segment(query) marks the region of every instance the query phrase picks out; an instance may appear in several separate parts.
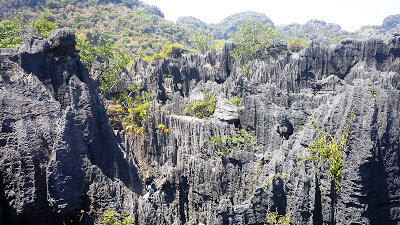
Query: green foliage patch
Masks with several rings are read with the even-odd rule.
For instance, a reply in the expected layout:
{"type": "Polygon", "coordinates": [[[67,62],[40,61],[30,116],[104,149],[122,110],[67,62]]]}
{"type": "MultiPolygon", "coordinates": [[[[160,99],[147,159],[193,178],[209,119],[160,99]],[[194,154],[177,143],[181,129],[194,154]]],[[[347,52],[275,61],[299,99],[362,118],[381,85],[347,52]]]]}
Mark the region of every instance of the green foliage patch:
{"type": "Polygon", "coordinates": [[[212,116],[214,113],[216,105],[216,98],[210,93],[203,93],[204,99],[204,100],[191,103],[187,104],[184,110],[183,115],[195,117],[200,118],[204,118],[212,116]]]}
{"type": "Polygon", "coordinates": [[[169,44],[165,45],[162,47],[162,51],[158,53],[151,56],[144,56],[143,59],[145,61],[148,63],[150,63],[157,59],[168,58],[172,52],[173,50],[173,48],[183,48],[185,47],[181,44],[176,43],[172,44],[169,44]]]}
{"type": "Polygon", "coordinates": [[[245,63],[251,60],[258,58],[263,58],[269,55],[268,49],[279,37],[279,33],[275,30],[271,24],[263,24],[262,22],[254,20],[248,20],[247,22],[240,25],[238,29],[233,35],[233,41],[236,46],[232,51],[232,55],[237,59],[242,59],[245,63]]]}
{"type": "Polygon", "coordinates": [[[43,16],[30,23],[29,27],[31,28],[34,33],[43,37],[46,38],[50,35],[52,31],[53,31],[57,28],[55,24],[54,23],[49,21],[44,17],[43,16]]]}
{"type": "Polygon", "coordinates": [[[21,19],[19,18],[16,18],[12,19],[4,19],[0,21],[0,48],[14,48],[18,46],[22,41],[22,30],[21,19]]]}
{"type": "Polygon", "coordinates": [[[287,44],[289,50],[293,52],[298,52],[305,48],[309,45],[309,42],[305,40],[298,37],[294,37],[286,40],[287,44]]]}
{"type": "Polygon", "coordinates": [[[283,172],[279,173],[277,173],[273,175],[268,177],[264,182],[263,185],[263,189],[267,189],[265,188],[267,187],[271,184],[273,180],[277,179],[281,179],[286,178],[287,174],[283,172]]]}
{"type": "Polygon", "coordinates": [[[241,129],[233,136],[226,136],[228,137],[215,136],[213,137],[208,141],[214,144],[216,154],[219,155],[229,155],[232,151],[241,150],[245,150],[250,151],[258,147],[257,141],[257,137],[254,136],[248,133],[245,129],[241,129]]]}
{"type": "Polygon", "coordinates": [[[310,161],[317,162],[327,162],[329,166],[328,172],[332,180],[334,181],[336,190],[340,190],[342,178],[343,164],[343,155],[344,149],[346,145],[348,133],[351,124],[354,117],[354,109],[351,114],[348,122],[345,129],[342,134],[341,138],[339,141],[335,139],[333,135],[322,130],[318,125],[314,118],[312,121],[312,125],[318,132],[319,136],[307,149],[310,155],[309,156],[301,157],[302,162],[310,161]]]}
{"type": "Polygon", "coordinates": [[[230,99],[231,102],[238,108],[239,108],[241,101],[242,103],[243,98],[240,98],[234,97],[230,99]]]}
{"type": "Polygon", "coordinates": [[[265,225],[292,225],[294,224],[290,216],[286,214],[285,215],[281,215],[276,211],[277,212],[269,213],[268,214],[267,219],[265,225]]]}
{"type": "Polygon", "coordinates": [[[187,46],[190,34],[187,28],[176,24],[163,18],[160,10],[155,7],[147,5],[140,1],[134,0],[50,0],[43,1],[33,0],[9,0],[5,1],[0,1],[0,7],[10,10],[3,10],[0,14],[0,18],[11,18],[16,15],[21,15],[22,21],[22,25],[27,25],[36,20],[42,17],[52,22],[58,27],[70,27],[76,30],[77,34],[83,35],[90,43],[96,46],[100,46],[109,43],[113,44],[119,51],[136,56],[152,55],[160,51],[163,45],[170,43],[180,43],[187,46]]]}
{"type": "Polygon", "coordinates": [[[135,221],[133,217],[129,216],[122,218],[122,220],[119,219],[116,215],[115,211],[111,210],[107,210],[104,214],[102,218],[102,225],[133,225],[135,221]]]}
{"type": "Polygon", "coordinates": [[[194,47],[195,48],[199,50],[203,53],[204,53],[212,49],[213,43],[214,40],[210,34],[204,34],[196,33],[196,34],[192,36],[189,40],[189,41],[194,47]]]}
{"type": "Polygon", "coordinates": [[[147,109],[151,104],[152,95],[149,93],[143,91],[140,95],[137,91],[134,99],[132,96],[133,92],[132,90],[129,94],[128,91],[125,91],[120,94],[119,102],[123,105],[126,116],[122,120],[122,124],[125,130],[128,131],[134,132],[142,137],[144,135],[144,131],[142,127],[144,120],[150,118],[147,112],[147,109]]]}
{"type": "Polygon", "coordinates": [[[105,63],[106,67],[100,76],[99,83],[99,88],[103,94],[109,93],[114,87],[120,84],[121,80],[116,77],[123,72],[128,69],[127,66],[133,63],[133,59],[128,55],[117,51],[115,46],[109,43],[101,46],[95,46],[90,43],[85,37],[81,36],[77,36],[76,40],[77,44],[77,49],[79,50],[79,54],[84,64],[90,69],[93,63],[97,56],[101,57],[102,61],[105,63]]]}

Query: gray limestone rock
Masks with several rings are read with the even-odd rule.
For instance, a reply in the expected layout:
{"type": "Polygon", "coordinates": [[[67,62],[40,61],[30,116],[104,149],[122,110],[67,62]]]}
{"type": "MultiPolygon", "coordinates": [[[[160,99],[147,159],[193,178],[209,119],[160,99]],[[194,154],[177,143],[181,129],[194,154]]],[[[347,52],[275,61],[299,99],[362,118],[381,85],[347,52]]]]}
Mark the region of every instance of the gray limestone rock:
{"type": "Polygon", "coordinates": [[[229,123],[233,123],[238,121],[239,119],[238,107],[233,104],[232,102],[227,99],[222,98],[218,98],[217,101],[216,108],[213,117],[214,117],[222,121],[225,121],[229,123]]]}
{"type": "Polygon", "coordinates": [[[105,210],[109,208],[135,216],[136,224],[179,225],[184,224],[263,225],[270,211],[289,215],[295,224],[400,224],[400,128],[400,37],[393,37],[388,43],[375,38],[363,41],[350,39],[326,48],[316,42],[296,55],[283,54],[268,60],[256,60],[249,63],[250,77],[243,77],[241,65],[229,55],[234,46],[228,42],[221,52],[209,52],[204,55],[179,54],[174,58],[155,60],[151,65],[137,59],[131,69],[137,74],[133,77],[128,70],[120,75],[124,83],[114,91],[120,91],[132,84],[137,84],[154,96],[153,103],[147,110],[151,117],[143,121],[144,137],[124,131],[113,132],[107,118],[102,101],[96,92],[95,84],[69,43],[72,34],[68,31],[56,31],[52,41],[32,37],[24,42],[17,51],[0,49],[0,214],[13,224],[31,222],[35,224],[62,224],[68,219],[76,219],[81,208],[88,212],[85,223],[90,225],[105,210]],[[354,117],[349,129],[343,156],[341,189],[337,191],[328,172],[329,166],[326,162],[302,162],[300,157],[308,154],[307,146],[311,145],[319,136],[311,121],[315,121],[322,130],[329,133],[337,140],[341,138],[353,111],[354,117]],[[238,129],[245,129],[257,138],[258,147],[234,151],[226,155],[216,154],[216,146],[209,140],[215,136],[234,136],[238,129]],[[185,104],[198,98],[200,92],[209,92],[219,99],[214,118],[198,119],[181,115],[185,104]],[[155,193],[145,199],[140,177],[155,184],[155,193]],[[243,98],[240,110],[234,109],[228,98],[243,98]],[[156,128],[162,123],[171,131],[167,134],[156,128]],[[66,46],[67,51],[54,51],[54,46],[66,46]]]}
{"type": "Polygon", "coordinates": [[[91,224],[105,209],[112,209],[118,212],[134,215],[138,195],[142,192],[142,186],[132,153],[121,147],[109,124],[105,109],[79,56],[68,50],[75,49],[74,35],[71,30],[61,29],[53,32],[48,40],[40,39],[32,37],[24,41],[15,53],[1,54],[0,59],[0,203],[2,221],[6,224],[77,224],[79,220],[91,224]],[[80,213],[81,209],[85,212],[81,219],[80,213]]]}

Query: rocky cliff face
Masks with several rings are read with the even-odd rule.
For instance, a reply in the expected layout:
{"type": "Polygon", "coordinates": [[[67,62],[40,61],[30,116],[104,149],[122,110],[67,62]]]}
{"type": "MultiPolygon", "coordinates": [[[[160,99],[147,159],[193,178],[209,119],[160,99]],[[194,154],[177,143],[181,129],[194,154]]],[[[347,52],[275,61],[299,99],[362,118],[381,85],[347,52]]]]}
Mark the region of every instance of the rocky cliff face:
{"type": "Polygon", "coordinates": [[[87,223],[107,208],[135,215],[137,224],[264,224],[268,213],[289,214],[295,224],[400,224],[400,218],[400,128],[400,38],[396,37],[387,42],[376,39],[365,41],[347,40],[329,48],[322,48],[315,42],[298,54],[284,54],[268,61],[257,61],[250,63],[250,79],[243,77],[241,66],[229,54],[233,46],[227,43],[220,53],[211,52],[205,55],[178,55],[174,58],[158,60],[149,65],[138,59],[132,68],[137,74],[133,77],[127,74],[121,76],[126,85],[136,82],[155,97],[148,111],[151,117],[144,121],[144,136],[112,130],[90,77],[74,52],[73,34],[66,30],[59,30],[47,40],[29,38],[17,51],[1,50],[0,115],[0,161],[1,194],[0,215],[6,223],[61,224],[69,220],[82,209],[88,212],[87,223]],[[322,129],[339,139],[354,109],[354,118],[349,130],[343,158],[343,178],[339,192],[327,172],[328,164],[308,162],[301,166],[299,157],[307,154],[307,148],[319,135],[310,122],[314,118],[322,129]],[[258,148],[251,150],[237,150],[228,155],[216,155],[215,146],[208,140],[217,135],[226,136],[234,134],[239,127],[258,137],[258,148]],[[217,99],[217,108],[212,118],[200,119],[181,115],[185,104],[201,97],[201,92],[211,92],[217,99]],[[141,177],[152,180],[156,191],[149,199],[142,197],[141,177]],[[238,109],[228,102],[231,97],[244,98],[238,109]],[[161,123],[170,129],[170,133],[161,132],[156,126],[161,123]]]}
{"type": "Polygon", "coordinates": [[[90,222],[92,218],[86,217],[87,213],[95,215],[100,214],[99,209],[116,208],[131,214],[135,211],[137,197],[141,192],[141,183],[130,152],[120,146],[119,142],[108,122],[106,112],[85,68],[75,50],[75,36],[72,30],[63,29],[55,31],[47,40],[32,37],[27,39],[16,50],[0,49],[0,167],[0,215],[2,224],[76,224],[80,221],[90,222]],[[85,211],[83,218],[79,215],[81,210],[85,211]]]}
{"type": "Polygon", "coordinates": [[[296,224],[398,224],[400,218],[398,172],[400,160],[399,155],[400,39],[395,37],[388,43],[375,39],[365,41],[347,40],[330,48],[322,48],[315,42],[299,54],[282,56],[273,62],[253,62],[250,66],[252,73],[249,81],[241,75],[241,67],[229,56],[230,46],[226,45],[222,52],[216,54],[184,56],[178,59],[158,61],[149,66],[140,61],[135,64],[136,76],[134,81],[153,93],[164,106],[159,110],[155,107],[153,117],[145,123],[147,137],[128,136],[129,147],[133,151],[142,171],[146,170],[153,176],[158,190],[151,201],[139,199],[139,224],[264,224],[267,213],[277,210],[281,214],[289,214],[296,224]],[[339,140],[353,110],[355,112],[343,158],[343,178],[341,190],[336,192],[327,171],[327,165],[308,163],[301,167],[298,156],[307,154],[306,147],[317,138],[317,131],[310,125],[314,114],[321,127],[339,140]],[[202,119],[180,116],[184,104],[198,96],[200,92],[211,92],[222,102],[232,97],[242,97],[237,124],[222,121],[217,113],[211,119],[202,119]],[[214,146],[207,141],[214,135],[228,135],[234,132],[235,126],[246,129],[256,136],[261,147],[253,151],[236,151],[227,156],[216,156],[214,146]],[[157,123],[164,123],[173,131],[167,135],[156,130],[157,123]],[[268,186],[262,187],[267,180],[272,180],[268,186]],[[275,174],[286,174],[283,179],[275,174]],[[167,78],[162,74],[170,74],[171,78],[167,78]]]}

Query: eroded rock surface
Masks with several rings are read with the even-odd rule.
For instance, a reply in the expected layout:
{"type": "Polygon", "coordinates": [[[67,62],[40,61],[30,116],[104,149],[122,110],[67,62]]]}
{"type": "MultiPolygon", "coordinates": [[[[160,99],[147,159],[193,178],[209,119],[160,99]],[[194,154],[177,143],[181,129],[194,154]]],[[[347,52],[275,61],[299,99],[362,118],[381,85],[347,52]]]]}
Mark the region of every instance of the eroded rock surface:
{"type": "Polygon", "coordinates": [[[298,54],[280,56],[274,61],[258,61],[250,63],[251,75],[250,81],[241,75],[241,67],[229,55],[230,48],[228,44],[220,53],[184,56],[176,60],[158,60],[150,66],[138,60],[135,65],[137,82],[154,95],[164,105],[162,110],[155,107],[153,117],[145,123],[146,137],[129,136],[127,140],[137,159],[139,167],[155,178],[157,189],[153,200],[139,199],[138,224],[264,224],[269,211],[290,215],[295,224],[398,224],[400,220],[399,154],[400,46],[400,38],[396,37],[387,43],[377,39],[364,41],[348,40],[326,49],[315,42],[298,54]],[[321,128],[335,136],[339,140],[353,110],[355,114],[350,130],[344,154],[342,188],[337,192],[327,172],[327,164],[315,164],[310,161],[301,167],[299,157],[308,153],[306,149],[317,137],[317,132],[310,123],[315,118],[321,128]],[[217,98],[228,99],[235,97],[243,98],[238,124],[230,124],[214,119],[198,119],[180,116],[184,106],[195,95],[202,92],[212,92],[217,98]],[[228,136],[233,134],[237,128],[244,128],[257,137],[260,147],[252,152],[236,151],[227,156],[216,156],[214,146],[207,140],[216,135],[228,136]],[[156,125],[160,123],[166,124],[171,130],[171,135],[157,131],[156,125]],[[287,174],[281,178],[275,174],[287,174]],[[167,79],[163,74],[172,74],[167,79]]]}
{"type": "Polygon", "coordinates": [[[133,215],[136,210],[136,200],[142,189],[142,185],[132,158],[132,153],[121,147],[108,121],[106,112],[86,69],[75,52],[75,33],[69,29],[60,29],[52,33],[48,40],[31,37],[24,41],[16,51],[0,49],[0,181],[1,215],[3,224],[77,224],[80,219],[82,223],[90,222],[108,208],[133,215]],[[79,215],[81,210],[86,211],[81,219],[79,215]]]}
{"type": "MultiPolygon", "coordinates": [[[[134,77],[127,70],[119,76],[123,81],[117,92],[135,82],[154,96],[153,103],[147,111],[152,116],[144,121],[144,137],[120,130],[113,133],[101,101],[90,78],[75,52],[74,43],[65,45],[55,54],[50,54],[54,42],[35,38],[28,39],[16,50],[1,50],[0,111],[0,163],[1,193],[0,215],[15,223],[60,224],[83,209],[91,215],[87,219],[89,223],[107,208],[134,215],[138,224],[210,224],[252,224],[264,224],[269,211],[289,215],[296,224],[400,224],[400,37],[394,37],[388,43],[375,38],[366,41],[348,40],[324,49],[316,41],[300,53],[279,55],[267,61],[254,61],[249,63],[250,75],[249,80],[242,75],[242,68],[229,53],[234,46],[228,43],[221,52],[191,55],[185,54],[175,58],[156,60],[149,65],[139,59],[133,64],[134,77]],[[307,154],[307,148],[319,135],[310,122],[314,119],[321,128],[339,140],[354,110],[354,118],[350,127],[343,159],[343,178],[340,191],[336,191],[327,170],[328,164],[308,162],[301,166],[299,157],[307,154]],[[216,154],[214,144],[208,141],[214,136],[233,136],[238,129],[245,129],[257,138],[259,146],[251,151],[239,150],[223,156],[216,154]],[[181,115],[186,103],[197,100],[202,92],[210,93],[227,104],[219,104],[213,118],[200,119],[181,115]],[[143,198],[141,176],[153,182],[156,192],[149,198],[143,198]],[[237,112],[227,101],[234,97],[243,99],[237,112]],[[171,132],[166,134],[156,127],[163,123],[171,132]]],[[[68,36],[69,32],[57,31],[68,36]]]]}

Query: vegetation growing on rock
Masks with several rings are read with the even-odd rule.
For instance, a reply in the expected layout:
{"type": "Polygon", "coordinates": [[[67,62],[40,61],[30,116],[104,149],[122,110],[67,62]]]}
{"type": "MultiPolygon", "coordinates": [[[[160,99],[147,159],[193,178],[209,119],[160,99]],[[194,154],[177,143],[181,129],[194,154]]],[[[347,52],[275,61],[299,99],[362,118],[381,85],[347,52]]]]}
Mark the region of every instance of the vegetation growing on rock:
{"type": "Polygon", "coordinates": [[[342,178],[343,164],[343,155],[344,149],[346,145],[348,134],[349,129],[354,117],[354,110],[353,110],[346,126],[339,141],[335,139],[334,135],[331,134],[324,131],[318,126],[317,122],[313,118],[312,123],[313,127],[318,131],[319,136],[307,149],[310,155],[302,158],[303,162],[308,161],[312,161],[316,163],[320,162],[324,162],[328,163],[329,168],[327,172],[331,177],[334,182],[336,190],[340,190],[342,178]]]}
{"type": "Polygon", "coordinates": [[[265,224],[266,225],[292,225],[294,224],[290,216],[286,214],[285,215],[281,215],[276,211],[277,212],[268,213],[267,220],[265,224]]]}
{"type": "Polygon", "coordinates": [[[119,219],[116,215],[115,211],[111,210],[107,210],[104,214],[102,218],[102,225],[133,225],[135,221],[133,217],[130,216],[124,217],[121,219],[119,219]]]}
{"type": "Polygon", "coordinates": [[[303,39],[296,37],[294,37],[287,40],[286,40],[288,47],[289,50],[293,52],[298,52],[305,48],[309,45],[309,42],[303,39]]]}
{"type": "Polygon", "coordinates": [[[42,1],[40,0],[30,1],[9,0],[0,2],[0,7],[11,9],[0,13],[0,18],[6,18],[16,15],[21,15],[21,25],[28,25],[30,22],[39,18],[44,18],[53,23],[58,27],[70,27],[75,29],[79,35],[88,40],[91,45],[100,46],[110,43],[121,52],[134,56],[147,56],[155,54],[161,50],[162,46],[172,43],[188,44],[189,32],[185,27],[173,23],[164,19],[161,11],[157,8],[146,4],[137,0],[93,0],[89,1],[83,0],[61,1],[42,1]]]}
{"type": "Polygon", "coordinates": [[[234,97],[230,99],[231,102],[238,108],[239,108],[241,101],[242,103],[243,98],[240,98],[234,97]]]}
{"type": "Polygon", "coordinates": [[[170,131],[171,130],[167,128],[166,125],[162,124],[159,124],[157,127],[157,129],[165,133],[169,133],[170,131]]]}
{"type": "Polygon", "coordinates": [[[249,133],[244,129],[240,129],[234,136],[229,136],[223,137],[219,136],[215,136],[210,139],[210,142],[214,144],[216,154],[219,155],[228,155],[232,152],[238,150],[245,150],[250,151],[258,147],[257,141],[257,137],[254,136],[249,133]]]}
{"type": "Polygon", "coordinates": [[[204,98],[204,100],[188,103],[185,107],[183,114],[187,116],[190,116],[200,118],[204,118],[212,116],[214,113],[216,105],[216,98],[210,93],[202,93],[204,98]]]}
{"type": "Polygon", "coordinates": [[[162,47],[162,51],[151,56],[144,56],[143,59],[145,61],[148,63],[150,63],[157,59],[167,58],[170,57],[172,52],[174,48],[177,49],[183,49],[184,47],[183,45],[178,43],[173,43],[175,44],[169,44],[165,45],[162,47]]]}
{"type": "Polygon", "coordinates": [[[0,21],[0,48],[14,48],[18,46],[21,42],[22,40],[22,34],[21,36],[22,30],[21,23],[20,19],[14,19],[4,19],[0,21]]]}
{"type": "Polygon", "coordinates": [[[264,182],[263,185],[263,189],[265,189],[276,179],[283,179],[287,177],[287,174],[283,172],[280,172],[268,177],[264,182]]]}
{"type": "Polygon", "coordinates": [[[127,112],[126,116],[122,119],[122,124],[125,129],[125,130],[129,131],[134,132],[139,135],[142,136],[144,135],[144,131],[142,127],[143,125],[143,120],[150,118],[150,117],[147,112],[147,108],[149,107],[151,103],[152,95],[146,92],[144,92],[140,94],[142,95],[136,95],[135,99],[133,100],[130,96],[126,97],[125,98],[125,102],[123,103],[125,107],[124,110],[128,111],[127,112]]]}
{"type": "Polygon", "coordinates": [[[32,23],[28,26],[32,29],[34,33],[43,37],[46,38],[50,35],[50,33],[56,29],[57,28],[55,24],[54,23],[49,21],[45,18],[44,17],[41,17],[36,20],[37,21],[30,22],[32,23]]]}

